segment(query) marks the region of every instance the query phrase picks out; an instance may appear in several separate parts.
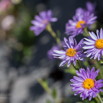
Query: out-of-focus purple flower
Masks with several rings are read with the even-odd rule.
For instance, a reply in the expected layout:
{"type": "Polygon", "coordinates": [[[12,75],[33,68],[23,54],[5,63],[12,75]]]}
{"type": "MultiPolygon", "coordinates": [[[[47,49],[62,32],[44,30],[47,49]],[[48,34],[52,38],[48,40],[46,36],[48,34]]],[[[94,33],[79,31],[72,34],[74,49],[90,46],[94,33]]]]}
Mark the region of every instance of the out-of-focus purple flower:
{"type": "Polygon", "coordinates": [[[71,37],[70,36],[68,41],[65,37],[64,40],[64,45],[63,46],[65,50],[54,50],[54,55],[53,53],[54,57],[54,58],[58,58],[62,60],[62,61],[59,66],[63,66],[64,65],[68,62],[67,66],[68,68],[73,60],[74,67],[76,64],[76,60],[79,60],[84,61],[84,55],[81,53],[84,51],[81,50],[83,41],[83,39],[80,41],[78,45],[77,44],[76,40],[71,37]]]}
{"type": "Polygon", "coordinates": [[[58,45],[54,46],[47,52],[48,59],[49,58],[51,60],[55,59],[54,58],[53,56],[54,50],[60,50],[60,46],[58,45]]]}
{"type": "Polygon", "coordinates": [[[87,5],[87,9],[78,8],[76,11],[76,13],[73,17],[73,20],[69,20],[67,24],[66,22],[66,34],[69,35],[73,36],[73,37],[79,34],[83,33],[83,29],[87,26],[87,27],[91,27],[91,26],[96,20],[97,16],[94,16],[95,12],[95,8],[96,4],[93,4],[89,2],[87,2],[86,7],[87,5]]]}
{"type": "Polygon", "coordinates": [[[91,13],[90,12],[85,10],[81,8],[78,8],[76,11],[76,13],[74,17],[73,16],[73,20],[69,20],[67,24],[66,25],[66,34],[69,35],[73,36],[73,37],[79,34],[83,33],[83,29],[87,26],[90,27],[92,23],[93,24],[94,23],[97,17],[93,15],[95,14],[91,13]]]}
{"type": "Polygon", "coordinates": [[[86,4],[87,10],[91,13],[95,13],[96,3],[87,2],[86,4]]]}
{"type": "Polygon", "coordinates": [[[69,80],[74,83],[72,85],[71,83],[72,89],[72,91],[76,91],[77,92],[73,95],[79,95],[77,94],[81,93],[80,96],[81,98],[82,96],[82,100],[87,99],[85,98],[89,97],[89,101],[91,101],[92,97],[95,98],[97,96],[97,92],[98,94],[101,90],[103,93],[103,90],[101,89],[103,86],[103,79],[101,79],[97,81],[95,79],[97,76],[99,72],[99,68],[96,72],[94,66],[90,71],[89,67],[87,67],[87,70],[86,70],[82,68],[78,71],[76,69],[76,72],[78,76],[79,77],[75,76],[73,78],[73,79],[69,80]]]}
{"type": "Polygon", "coordinates": [[[30,22],[34,25],[30,27],[30,29],[32,32],[33,30],[36,36],[40,34],[46,27],[50,22],[56,22],[57,20],[57,18],[54,18],[52,17],[53,15],[51,10],[47,10],[49,11],[43,11],[39,13],[39,17],[38,15],[35,16],[35,20],[33,20],[30,22]]]}
{"type": "Polygon", "coordinates": [[[1,0],[0,3],[0,13],[2,13],[6,11],[10,8],[12,4],[10,0],[1,0]]]}
{"type": "Polygon", "coordinates": [[[84,53],[86,53],[86,56],[89,57],[90,57],[90,59],[94,58],[94,59],[98,58],[98,60],[100,60],[102,55],[103,55],[103,30],[101,27],[100,31],[100,33],[98,29],[97,32],[96,30],[97,36],[96,35],[94,32],[89,32],[90,36],[89,35],[87,39],[86,37],[84,42],[85,46],[82,48],[86,50],[84,53]]]}

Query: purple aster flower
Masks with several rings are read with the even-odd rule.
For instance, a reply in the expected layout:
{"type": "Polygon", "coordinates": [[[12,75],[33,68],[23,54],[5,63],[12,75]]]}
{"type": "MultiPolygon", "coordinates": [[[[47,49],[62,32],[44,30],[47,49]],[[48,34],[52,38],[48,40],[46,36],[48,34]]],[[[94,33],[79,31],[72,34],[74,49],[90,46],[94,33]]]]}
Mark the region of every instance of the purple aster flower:
{"type": "Polygon", "coordinates": [[[77,94],[81,93],[80,96],[81,98],[82,96],[82,100],[87,99],[85,98],[89,97],[89,101],[93,98],[91,97],[95,98],[97,96],[97,92],[98,94],[101,90],[103,93],[103,90],[100,88],[103,87],[103,82],[102,84],[103,80],[103,79],[101,79],[97,81],[95,79],[97,76],[99,72],[99,68],[96,72],[94,66],[91,70],[91,72],[88,66],[87,68],[87,72],[86,70],[82,68],[78,71],[76,69],[76,72],[78,76],[79,77],[75,76],[73,78],[73,79],[69,80],[74,83],[70,85],[73,87],[72,90],[72,91],[76,91],[77,92],[73,95],[79,95],[77,94]]]}
{"type": "Polygon", "coordinates": [[[97,17],[93,15],[95,14],[94,13],[90,13],[90,12],[81,8],[78,8],[76,11],[76,13],[74,17],[73,15],[73,20],[69,20],[67,24],[66,22],[66,34],[68,35],[72,35],[73,37],[79,34],[83,33],[83,29],[87,26],[90,27],[92,23],[93,24],[94,23],[97,17]]]}
{"type": "Polygon", "coordinates": [[[94,32],[89,32],[90,36],[89,38],[89,35],[87,39],[86,37],[84,42],[85,46],[82,48],[86,50],[84,53],[86,53],[87,58],[88,57],[90,57],[90,59],[94,58],[94,59],[98,58],[99,61],[101,59],[101,55],[103,55],[103,30],[101,27],[100,31],[100,33],[98,29],[97,32],[96,30],[97,36],[96,35],[94,32]]]}
{"type": "Polygon", "coordinates": [[[47,10],[49,11],[43,11],[39,13],[39,17],[38,15],[35,16],[35,20],[33,20],[30,22],[34,25],[30,27],[30,29],[32,32],[33,30],[36,36],[40,34],[46,27],[49,23],[50,22],[56,22],[57,20],[57,18],[52,18],[52,14],[53,15],[51,10],[47,10]]]}
{"type": "Polygon", "coordinates": [[[86,4],[87,10],[91,13],[95,13],[96,3],[87,2],[86,4]]]}
{"type": "Polygon", "coordinates": [[[64,65],[68,62],[67,66],[68,68],[73,60],[73,64],[76,65],[76,60],[82,60],[83,62],[84,58],[83,59],[84,55],[81,53],[84,51],[81,50],[82,46],[83,39],[80,41],[78,45],[77,44],[76,40],[71,37],[70,36],[68,41],[65,37],[64,40],[64,45],[63,46],[65,50],[54,50],[54,55],[53,53],[54,57],[54,58],[58,58],[62,60],[62,61],[59,66],[63,66],[64,65]]]}
{"type": "Polygon", "coordinates": [[[51,60],[55,59],[54,58],[53,56],[54,50],[60,50],[60,46],[58,45],[54,46],[47,52],[48,59],[49,58],[51,60]]]}

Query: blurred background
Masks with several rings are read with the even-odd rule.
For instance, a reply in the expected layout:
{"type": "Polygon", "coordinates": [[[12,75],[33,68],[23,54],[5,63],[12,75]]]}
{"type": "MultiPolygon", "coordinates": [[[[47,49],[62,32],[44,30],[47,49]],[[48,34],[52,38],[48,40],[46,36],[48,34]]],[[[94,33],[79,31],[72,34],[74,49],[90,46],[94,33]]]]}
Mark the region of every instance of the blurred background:
{"type": "MultiPolygon", "coordinates": [[[[52,27],[54,31],[60,33],[60,37],[63,41],[63,37],[67,37],[65,33],[65,24],[69,21],[67,20],[72,19],[73,15],[75,14],[75,10],[79,7],[86,8],[86,3],[87,1],[91,1],[92,3],[96,3],[96,14],[98,17],[97,21],[101,22],[102,26],[103,24],[103,0],[64,0],[66,1],[60,0],[1,0],[0,3],[0,103],[46,103],[47,99],[52,101],[52,99],[44,90],[38,82],[37,80],[38,78],[42,78],[47,79],[50,88],[51,88],[55,87],[57,91],[58,97],[59,98],[68,98],[67,102],[61,102],[64,103],[78,103],[75,101],[77,101],[81,100],[79,96],[75,97],[73,95],[70,85],[70,80],[73,76],[69,73],[64,72],[64,68],[59,68],[58,65],[58,60],[53,60],[55,59],[50,60],[48,57],[47,53],[56,42],[55,41],[47,31],[43,31],[39,36],[35,36],[33,32],[29,29],[32,24],[31,25],[31,20],[33,20],[35,15],[39,13],[41,11],[51,9],[53,12],[53,16],[58,18],[58,22],[52,23],[52,27]]],[[[78,43],[81,38],[82,38],[82,34],[76,37],[78,43]]]]}

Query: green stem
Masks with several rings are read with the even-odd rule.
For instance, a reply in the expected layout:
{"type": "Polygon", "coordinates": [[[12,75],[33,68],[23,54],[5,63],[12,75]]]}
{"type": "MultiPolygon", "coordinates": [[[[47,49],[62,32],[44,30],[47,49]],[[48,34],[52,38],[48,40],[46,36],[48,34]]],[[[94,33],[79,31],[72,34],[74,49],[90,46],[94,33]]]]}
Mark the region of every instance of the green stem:
{"type": "Polygon", "coordinates": [[[44,84],[41,78],[39,78],[38,81],[40,84],[48,94],[51,94],[51,90],[47,87],[48,86],[44,84]]]}
{"type": "Polygon", "coordinates": [[[77,63],[79,67],[80,69],[81,67],[81,65],[77,59],[77,63]]]}
{"type": "MultiPolygon", "coordinates": [[[[38,81],[40,84],[48,94],[52,96],[52,92],[48,87],[48,86],[44,84],[42,79],[40,78],[39,77],[38,81]]],[[[60,103],[60,102],[57,98],[53,98],[55,102],[56,103],[60,103]]]]}
{"type": "Polygon", "coordinates": [[[103,103],[103,102],[99,94],[97,94],[97,96],[101,103],[103,103]]]}
{"type": "Polygon", "coordinates": [[[96,103],[100,103],[99,99],[97,98],[99,97],[95,97],[95,101],[96,103]]]}
{"type": "Polygon", "coordinates": [[[74,69],[77,70],[79,69],[75,67],[77,66],[75,66],[72,64],[71,64],[74,69]]]}
{"type": "Polygon", "coordinates": [[[51,27],[51,24],[48,24],[46,28],[47,31],[49,32],[59,45],[61,48],[61,42],[59,38],[58,38],[56,34],[51,27]]]}

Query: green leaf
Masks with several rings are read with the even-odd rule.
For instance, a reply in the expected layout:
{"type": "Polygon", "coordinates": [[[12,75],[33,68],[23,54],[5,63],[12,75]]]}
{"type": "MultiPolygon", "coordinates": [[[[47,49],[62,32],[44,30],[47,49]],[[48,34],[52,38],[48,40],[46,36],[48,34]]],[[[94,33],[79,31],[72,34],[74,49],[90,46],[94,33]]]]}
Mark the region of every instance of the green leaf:
{"type": "Polygon", "coordinates": [[[70,65],[70,67],[66,69],[65,70],[66,73],[70,73],[71,74],[76,75],[76,71],[73,66],[70,65]]]}
{"type": "Polygon", "coordinates": [[[88,59],[86,57],[85,60],[83,63],[86,67],[89,66],[88,59]]]}
{"type": "Polygon", "coordinates": [[[57,93],[55,88],[53,88],[52,95],[53,98],[56,98],[57,97],[57,93]]]}
{"type": "Polygon", "coordinates": [[[103,59],[102,60],[101,58],[100,63],[103,64],[103,59]]]}

